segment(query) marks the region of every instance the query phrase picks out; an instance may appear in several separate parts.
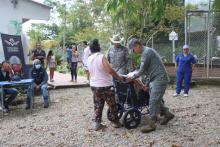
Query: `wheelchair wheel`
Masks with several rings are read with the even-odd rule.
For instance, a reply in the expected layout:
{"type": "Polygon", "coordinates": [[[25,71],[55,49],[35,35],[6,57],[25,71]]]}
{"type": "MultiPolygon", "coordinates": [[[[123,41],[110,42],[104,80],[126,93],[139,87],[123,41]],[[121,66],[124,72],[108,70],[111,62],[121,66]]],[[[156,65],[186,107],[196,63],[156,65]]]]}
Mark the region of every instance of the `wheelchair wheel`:
{"type": "Polygon", "coordinates": [[[124,114],[123,119],[123,123],[125,127],[125,128],[130,129],[136,128],[140,123],[141,119],[141,112],[136,109],[133,109],[133,108],[129,110],[124,114]]]}
{"type": "MultiPolygon", "coordinates": [[[[122,117],[123,113],[123,106],[121,104],[117,104],[117,108],[118,112],[117,114],[119,119],[122,117]]],[[[107,116],[108,120],[112,121],[110,115],[110,109],[108,108],[107,112],[107,116]]]]}

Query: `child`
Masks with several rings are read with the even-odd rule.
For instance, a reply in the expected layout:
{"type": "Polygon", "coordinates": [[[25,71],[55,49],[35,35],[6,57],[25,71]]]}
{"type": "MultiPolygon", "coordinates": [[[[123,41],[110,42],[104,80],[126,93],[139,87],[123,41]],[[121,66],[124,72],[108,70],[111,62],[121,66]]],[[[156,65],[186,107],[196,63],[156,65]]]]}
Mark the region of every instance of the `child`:
{"type": "Polygon", "coordinates": [[[55,56],[52,50],[51,49],[48,53],[47,58],[47,66],[49,67],[50,75],[49,73],[50,77],[50,82],[54,82],[54,73],[56,66],[56,61],[55,56]]]}

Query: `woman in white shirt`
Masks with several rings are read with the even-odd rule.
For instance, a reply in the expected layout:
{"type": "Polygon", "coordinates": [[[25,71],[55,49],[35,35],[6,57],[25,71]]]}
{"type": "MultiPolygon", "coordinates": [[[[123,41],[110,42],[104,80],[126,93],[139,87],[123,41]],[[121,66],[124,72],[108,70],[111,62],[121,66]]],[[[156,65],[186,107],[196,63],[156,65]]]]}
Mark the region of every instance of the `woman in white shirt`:
{"type": "Polygon", "coordinates": [[[115,93],[112,80],[112,76],[120,80],[124,79],[116,73],[111,67],[106,57],[100,52],[101,48],[100,47],[99,42],[96,38],[91,42],[90,46],[91,54],[89,57],[87,62],[88,68],[90,75],[90,86],[93,93],[95,117],[94,118],[93,129],[97,131],[98,130],[102,128],[104,126],[101,124],[102,118],[102,113],[105,102],[106,102],[109,108],[111,113],[110,115],[112,123],[111,123],[113,127],[117,128],[121,127],[118,116],[117,115],[117,111],[115,99],[115,93]]]}

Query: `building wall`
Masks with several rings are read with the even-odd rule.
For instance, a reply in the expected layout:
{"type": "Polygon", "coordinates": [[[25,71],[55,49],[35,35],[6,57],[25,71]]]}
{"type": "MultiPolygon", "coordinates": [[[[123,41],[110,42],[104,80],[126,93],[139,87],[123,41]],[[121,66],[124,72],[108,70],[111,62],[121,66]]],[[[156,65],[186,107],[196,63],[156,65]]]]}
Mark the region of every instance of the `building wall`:
{"type": "MultiPolygon", "coordinates": [[[[23,19],[28,19],[28,20],[32,19],[39,20],[49,20],[50,16],[50,7],[46,6],[42,4],[39,4],[30,0],[17,0],[18,2],[16,6],[14,7],[13,3],[11,3],[11,0],[0,0],[0,33],[15,35],[20,35],[22,34],[20,30],[19,32],[19,27],[16,28],[14,24],[12,23],[20,24],[21,26],[23,19]]],[[[1,38],[0,39],[0,62],[4,60],[4,56],[1,38]]],[[[25,45],[27,41],[28,40],[23,40],[27,38],[28,37],[22,37],[22,43],[23,41],[25,45]]],[[[27,55],[27,47],[25,47],[24,54],[25,52],[25,58],[27,55]]]]}

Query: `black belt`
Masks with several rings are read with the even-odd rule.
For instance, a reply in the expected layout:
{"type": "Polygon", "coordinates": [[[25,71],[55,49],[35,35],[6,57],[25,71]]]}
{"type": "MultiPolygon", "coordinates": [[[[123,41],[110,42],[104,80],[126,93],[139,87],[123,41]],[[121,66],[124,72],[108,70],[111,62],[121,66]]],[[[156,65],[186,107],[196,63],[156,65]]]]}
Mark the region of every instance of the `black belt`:
{"type": "Polygon", "coordinates": [[[108,90],[114,87],[114,86],[101,87],[93,87],[91,86],[92,89],[101,90],[108,90]]]}

